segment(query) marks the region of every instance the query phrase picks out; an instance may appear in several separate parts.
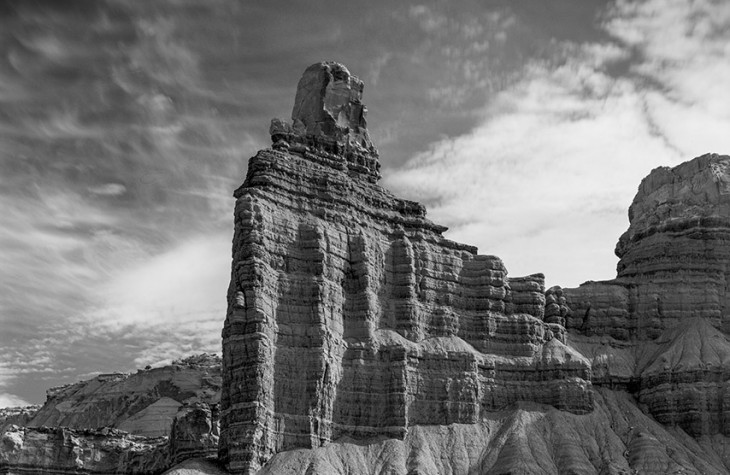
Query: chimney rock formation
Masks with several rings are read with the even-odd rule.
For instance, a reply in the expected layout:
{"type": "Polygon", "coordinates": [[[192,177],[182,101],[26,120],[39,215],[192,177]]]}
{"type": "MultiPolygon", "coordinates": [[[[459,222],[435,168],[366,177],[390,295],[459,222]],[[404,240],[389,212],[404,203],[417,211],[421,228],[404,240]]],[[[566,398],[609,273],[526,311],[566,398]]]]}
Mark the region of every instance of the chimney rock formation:
{"type": "Polygon", "coordinates": [[[379,160],[365,127],[362,82],[337,63],[318,63],[306,69],[296,95],[292,126],[274,119],[271,130],[274,149],[263,150],[250,160],[246,180],[236,193],[232,275],[228,295],[229,305],[223,335],[223,390],[221,402],[220,456],[232,473],[254,473],[276,453],[298,448],[317,448],[344,436],[365,440],[380,437],[403,439],[414,425],[475,424],[487,413],[522,400],[536,401],[579,414],[593,411],[590,362],[565,344],[564,326],[544,321],[544,277],[540,274],[510,279],[500,258],[478,254],[474,247],[450,241],[441,235],[447,229],[426,220],[423,205],[397,198],[377,184],[379,160]]]}

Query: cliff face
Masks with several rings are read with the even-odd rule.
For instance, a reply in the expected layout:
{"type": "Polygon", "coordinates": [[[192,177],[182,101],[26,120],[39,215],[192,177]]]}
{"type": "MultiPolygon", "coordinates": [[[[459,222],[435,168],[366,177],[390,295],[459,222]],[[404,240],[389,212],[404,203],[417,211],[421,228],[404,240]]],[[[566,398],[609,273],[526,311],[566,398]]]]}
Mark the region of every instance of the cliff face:
{"type": "Polygon", "coordinates": [[[730,266],[730,156],[707,154],[673,168],[662,167],[654,170],[642,182],[629,210],[630,227],[620,238],[615,251],[620,258],[616,280],[604,282],[589,282],[576,289],[563,289],[570,310],[567,323],[568,330],[594,339],[583,341],[584,353],[593,360],[594,373],[606,384],[618,383],[631,385],[639,399],[659,422],[678,425],[694,436],[730,434],[730,424],[725,422],[730,414],[730,398],[727,394],[730,357],[730,342],[723,332],[730,330],[730,293],[728,289],[730,266]],[[596,337],[604,338],[599,345],[596,337]]]}
{"type": "Polygon", "coordinates": [[[4,431],[8,426],[12,425],[23,426],[27,425],[41,407],[37,405],[30,405],[32,406],[0,408],[0,431],[4,431]]]}
{"type": "Polygon", "coordinates": [[[38,474],[75,474],[80,473],[103,474],[121,473],[138,474],[147,474],[160,473],[168,462],[167,438],[151,438],[136,436],[113,429],[85,430],[61,428],[32,428],[12,426],[2,434],[0,441],[0,473],[15,474],[27,473],[38,474]]]}
{"type": "Polygon", "coordinates": [[[41,407],[2,411],[5,416],[0,437],[0,473],[87,473],[98,474],[115,473],[156,474],[185,460],[216,456],[218,444],[218,405],[221,383],[221,365],[219,356],[203,354],[186,358],[164,367],[139,371],[133,374],[117,373],[101,375],[89,380],[50,389],[46,403],[41,407]]]}
{"type": "Polygon", "coordinates": [[[194,404],[217,405],[220,399],[221,381],[221,368],[220,357],[213,355],[200,355],[177,361],[170,365],[129,374],[123,373],[102,374],[92,379],[48,390],[46,402],[25,425],[29,427],[55,427],[60,426],[80,429],[106,427],[116,428],[138,435],[157,437],[169,435],[175,416],[187,411],[189,406],[194,404]]]}
{"type": "Polygon", "coordinates": [[[593,411],[589,362],[566,344],[563,326],[543,321],[545,300],[543,275],[511,279],[498,257],[479,255],[473,247],[449,241],[441,235],[445,228],[427,221],[422,205],[396,198],[376,184],[379,169],[377,151],[365,140],[362,83],[340,65],[324,62],[309,68],[300,84],[291,126],[277,119],[272,124],[273,149],[260,151],[249,163],[246,181],[236,192],[235,227],[229,306],[223,334],[223,382],[220,455],[234,473],[253,473],[276,453],[296,448],[319,447],[341,437],[367,438],[382,436],[403,439],[411,426],[422,424],[476,423],[487,413],[521,400],[537,401],[579,414],[593,411]],[[330,103],[338,103],[339,115],[333,114],[330,103]]]}
{"type": "Polygon", "coordinates": [[[598,335],[609,335],[618,339],[654,339],[664,331],[689,318],[702,317],[724,331],[730,330],[730,294],[728,288],[730,265],[730,156],[707,154],[673,168],[661,167],[654,170],[642,182],[629,210],[630,225],[617,244],[616,253],[619,258],[617,278],[612,282],[592,283],[568,291],[573,315],[567,327],[598,335]]]}
{"type": "Polygon", "coordinates": [[[721,436],[695,441],[680,430],[659,424],[637,407],[635,400],[627,392],[595,388],[595,410],[588,414],[578,415],[535,403],[520,402],[504,410],[486,413],[476,424],[424,425],[412,426],[403,440],[380,438],[371,440],[368,444],[349,439],[341,439],[318,449],[286,451],[275,455],[259,473],[260,475],[355,474],[399,475],[484,474],[651,474],[662,475],[670,473],[727,474],[727,460],[718,455],[729,443],[721,436]]]}

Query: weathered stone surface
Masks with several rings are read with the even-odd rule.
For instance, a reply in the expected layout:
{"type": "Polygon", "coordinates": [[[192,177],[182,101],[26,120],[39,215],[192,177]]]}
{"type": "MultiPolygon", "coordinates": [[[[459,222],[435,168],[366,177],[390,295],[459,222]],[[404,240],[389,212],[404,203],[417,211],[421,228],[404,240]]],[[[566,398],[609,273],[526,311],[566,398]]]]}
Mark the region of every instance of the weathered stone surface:
{"type": "Polygon", "coordinates": [[[197,402],[186,406],[179,411],[173,422],[170,437],[170,451],[171,463],[176,464],[188,459],[206,458],[217,457],[219,433],[218,409],[217,405],[211,407],[207,403],[197,402]]]}
{"type": "Polygon", "coordinates": [[[100,474],[151,474],[160,473],[168,464],[168,450],[166,437],[150,438],[131,435],[125,432],[107,428],[95,430],[41,427],[37,428],[10,426],[0,435],[0,474],[75,474],[79,473],[100,474]]]}
{"type": "Polygon", "coordinates": [[[25,426],[30,421],[40,408],[42,406],[36,405],[30,405],[32,406],[0,408],[0,431],[4,431],[6,427],[10,425],[25,426]]]}
{"type": "Polygon", "coordinates": [[[677,425],[693,436],[719,434],[730,435],[730,340],[704,318],[686,319],[677,326],[666,331],[654,342],[656,349],[644,357],[640,377],[639,399],[659,422],[670,426],[677,425]]]}
{"type": "Polygon", "coordinates": [[[189,459],[179,464],[164,472],[163,475],[226,475],[229,473],[223,469],[214,461],[210,459],[189,459]]]}
{"type": "Polygon", "coordinates": [[[50,389],[47,393],[47,401],[26,425],[30,427],[46,426],[51,427],[61,426],[79,429],[105,427],[114,427],[139,435],[154,437],[169,435],[173,420],[184,404],[201,402],[212,405],[219,403],[221,383],[221,359],[215,355],[199,355],[175,362],[171,365],[137,372],[132,374],[121,373],[103,374],[89,380],[50,389]]]}
{"type": "Polygon", "coordinates": [[[558,286],[553,286],[545,292],[545,297],[544,320],[548,323],[557,324],[564,327],[566,323],[566,319],[571,311],[567,304],[567,300],[563,294],[562,288],[558,286]]]}
{"type": "Polygon", "coordinates": [[[351,75],[345,66],[334,62],[321,62],[308,67],[299,82],[292,114],[292,124],[280,119],[273,119],[270,128],[273,146],[276,150],[291,151],[301,154],[316,151],[320,158],[338,167],[361,174],[373,182],[380,178],[378,153],[371,141],[368,133],[366,119],[367,109],[361,100],[364,87],[363,82],[355,76],[351,75]]]}
{"type": "MultiPolygon", "coordinates": [[[[544,278],[541,274],[511,279],[498,257],[478,255],[474,247],[452,242],[441,236],[445,228],[427,221],[422,205],[396,198],[373,182],[373,175],[353,170],[344,159],[323,149],[276,146],[251,158],[245,183],[236,191],[235,226],[229,308],[223,333],[224,363],[220,455],[234,473],[253,473],[276,453],[292,449],[319,447],[343,437],[366,439],[379,436],[403,439],[413,425],[426,424],[476,423],[486,414],[521,400],[537,401],[579,414],[593,410],[589,362],[565,344],[561,325],[544,323],[544,278]]],[[[294,116],[304,118],[307,133],[333,134],[320,125],[320,103],[345,104],[345,95],[358,106],[361,87],[349,80],[337,87],[352,91],[329,98],[329,89],[321,87],[322,64],[308,68],[298,90],[294,116]]],[[[344,67],[329,65],[330,70],[345,71],[344,67]]],[[[272,134],[277,144],[282,134],[272,134]]]]}
{"type": "Polygon", "coordinates": [[[166,468],[191,458],[216,457],[218,441],[218,405],[221,382],[221,358],[215,355],[201,354],[176,361],[171,365],[155,369],[141,370],[134,374],[116,373],[98,376],[90,380],[50,389],[46,403],[39,409],[16,411],[9,417],[17,425],[3,424],[3,444],[0,448],[0,473],[117,473],[159,473],[166,468]],[[18,427],[20,421],[27,427],[18,427]]]}
{"type": "Polygon", "coordinates": [[[345,66],[334,62],[321,62],[306,69],[298,84],[292,116],[293,129],[306,135],[331,137],[340,142],[359,146],[366,150],[372,149],[373,145],[369,137],[365,118],[367,110],[361,101],[364,85],[360,79],[350,74],[345,66]]]}
{"type": "Polygon", "coordinates": [[[621,283],[613,281],[605,282],[588,282],[575,289],[567,288],[563,289],[563,295],[566,300],[566,305],[569,309],[566,318],[566,328],[590,336],[600,336],[607,335],[620,340],[629,340],[631,335],[635,334],[637,315],[629,311],[629,288],[621,283]]]}
{"type": "Polygon", "coordinates": [[[643,180],[629,210],[630,228],[619,240],[615,251],[621,259],[618,266],[618,280],[633,284],[635,289],[631,295],[635,313],[643,317],[636,329],[640,336],[655,337],[664,328],[669,328],[690,317],[703,317],[711,320],[726,331],[730,330],[730,293],[728,286],[730,256],[730,156],[707,154],[673,168],[662,167],[655,170],[643,180]]]}
{"type": "Polygon", "coordinates": [[[568,328],[621,338],[654,339],[665,329],[675,326],[687,318],[702,317],[726,331],[730,330],[730,292],[728,288],[730,264],[730,156],[707,154],[672,168],[662,167],[653,170],[642,182],[629,210],[630,227],[620,238],[615,250],[619,260],[617,278],[612,282],[588,283],[588,288],[566,289],[566,296],[575,318],[568,322],[568,328]]]}
{"type": "Polygon", "coordinates": [[[726,446],[728,440],[721,436],[700,445],[682,432],[661,426],[639,409],[631,396],[622,391],[596,389],[595,409],[591,414],[579,415],[534,403],[521,403],[501,411],[488,413],[476,424],[426,425],[412,427],[404,439],[374,439],[368,445],[352,439],[343,439],[316,449],[287,451],[278,454],[260,471],[260,475],[304,474],[332,475],[346,473],[353,475],[464,474],[621,474],[636,473],[657,475],[679,473],[727,474],[728,470],[716,448],[726,446]]]}
{"type": "Polygon", "coordinates": [[[633,392],[659,422],[679,426],[689,434],[699,437],[717,434],[730,434],[730,426],[726,422],[730,400],[726,401],[726,387],[730,378],[730,344],[722,331],[730,330],[728,276],[730,268],[730,157],[707,154],[673,168],[663,167],[654,170],[642,182],[629,210],[630,225],[617,244],[616,253],[620,258],[617,278],[611,281],[586,283],[576,289],[563,289],[570,310],[566,325],[569,330],[590,337],[600,336],[604,344],[585,340],[575,346],[592,362],[594,384],[626,387],[633,392]]]}

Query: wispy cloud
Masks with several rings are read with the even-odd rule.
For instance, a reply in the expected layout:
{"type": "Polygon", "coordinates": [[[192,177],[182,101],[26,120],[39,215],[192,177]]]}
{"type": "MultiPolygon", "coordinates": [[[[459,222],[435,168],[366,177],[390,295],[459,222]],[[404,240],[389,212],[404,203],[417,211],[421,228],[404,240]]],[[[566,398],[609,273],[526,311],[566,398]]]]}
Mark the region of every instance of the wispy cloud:
{"type": "MultiPolygon", "coordinates": [[[[160,365],[192,353],[207,352],[220,353],[220,332],[226,309],[226,291],[230,274],[230,234],[199,235],[159,255],[138,260],[135,265],[120,269],[111,277],[102,279],[91,292],[78,292],[84,300],[75,314],[64,314],[64,308],[54,319],[40,318],[32,327],[32,335],[16,342],[6,341],[0,357],[0,390],[21,386],[49,386],[48,380],[72,382],[85,375],[115,370],[128,371],[151,364],[160,365]]],[[[48,295],[49,303],[66,300],[64,295],[48,295]]]]}
{"type": "Polygon", "coordinates": [[[730,148],[730,90],[722,80],[730,75],[730,6],[727,2],[705,1],[686,2],[677,0],[663,1],[630,2],[621,0],[607,13],[606,28],[640,59],[632,64],[629,71],[638,83],[644,81],[648,115],[673,146],[689,157],[709,151],[727,152],[730,148]]]}
{"type": "Polygon", "coordinates": [[[70,324],[83,330],[65,340],[81,340],[104,341],[113,347],[125,345],[132,347],[130,359],[136,366],[161,364],[194,352],[220,352],[220,331],[226,310],[226,291],[230,274],[230,232],[196,237],[120,273],[108,282],[98,293],[100,298],[81,316],[71,319],[70,324]]]}
{"type": "Polygon", "coordinates": [[[7,393],[0,393],[0,408],[13,407],[22,407],[30,405],[29,402],[13,394],[7,393]]]}
{"type": "MultiPolygon", "coordinates": [[[[0,130],[4,145],[0,160],[0,283],[6,291],[0,294],[1,343],[3,351],[17,356],[3,360],[5,381],[9,393],[42,396],[46,377],[73,378],[72,367],[82,373],[113,370],[115,363],[128,370],[147,347],[179,338],[181,351],[200,351],[197,344],[209,350],[220,332],[200,327],[215,314],[219,323],[224,315],[214,297],[224,298],[229,264],[203,252],[202,262],[194,249],[212,245],[223,259],[230,254],[230,237],[222,248],[220,236],[230,228],[231,193],[243,177],[244,159],[257,149],[257,139],[243,129],[239,104],[223,102],[210,88],[210,75],[201,68],[198,44],[180,32],[179,18],[162,8],[100,2],[87,8],[67,9],[17,3],[0,22],[0,76],[4,79],[0,92],[0,130]],[[22,361],[36,361],[42,356],[50,358],[47,367],[22,365],[22,361]],[[193,284],[188,270],[203,279],[193,284]]],[[[204,8],[198,13],[211,15],[214,10],[204,8]]]]}
{"type": "Polygon", "coordinates": [[[730,90],[705,79],[726,77],[730,63],[726,23],[728,17],[726,4],[696,2],[690,9],[685,2],[621,2],[606,15],[605,27],[618,41],[579,43],[554,40],[550,57],[527,63],[520,80],[497,95],[484,111],[485,120],[469,134],[435,143],[430,150],[415,157],[407,166],[387,177],[386,183],[391,189],[406,190],[411,198],[427,201],[431,218],[452,227],[448,237],[479,245],[481,252],[500,255],[513,275],[544,271],[550,284],[576,285],[584,280],[612,278],[615,274],[614,244],[627,225],[626,212],[640,180],[655,166],[672,164],[712,150],[729,151],[730,90]]]}
{"type": "Polygon", "coordinates": [[[225,297],[230,275],[230,253],[231,233],[225,232],[221,234],[201,236],[181,244],[160,255],[152,257],[127,270],[121,272],[109,281],[100,292],[101,300],[100,308],[91,312],[87,317],[114,326],[159,324],[166,326],[176,325],[190,318],[197,319],[199,314],[217,310],[222,310],[216,318],[220,321],[225,314],[226,302],[225,297]]]}

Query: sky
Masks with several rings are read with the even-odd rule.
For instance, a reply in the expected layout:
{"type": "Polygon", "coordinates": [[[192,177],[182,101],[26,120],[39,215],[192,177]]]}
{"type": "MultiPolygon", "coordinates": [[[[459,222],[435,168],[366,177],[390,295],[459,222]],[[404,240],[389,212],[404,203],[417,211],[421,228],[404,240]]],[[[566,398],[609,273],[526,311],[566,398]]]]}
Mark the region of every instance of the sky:
{"type": "Polygon", "coordinates": [[[233,192],[244,180],[248,158],[271,143],[267,133],[271,117],[290,118],[297,81],[306,67],[321,60],[339,60],[364,81],[370,134],[380,153],[383,186],[402,197],[425,203],[431,220],[449,227],[445,237],[478,246],[480,253],[500,256],[513,277],[543,271],[548,285],[572,286],[615,277],[615,242],[628,225],[627,211],[641,179],[657,166],[673,166],[707,152],[730,153],[730,1],[690,0],[515,0],[399,2],[160,0],[153,2],[106,0],[0,0],[0,407],[43,402],[46,388],[114,371],[129,371],[199,352],[219,352],[231,258],[233,192]]]}

